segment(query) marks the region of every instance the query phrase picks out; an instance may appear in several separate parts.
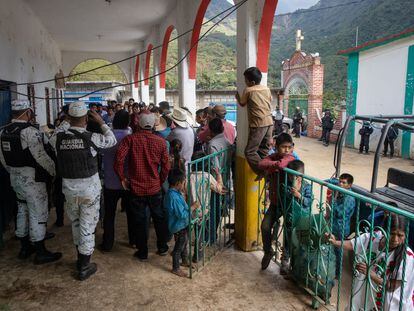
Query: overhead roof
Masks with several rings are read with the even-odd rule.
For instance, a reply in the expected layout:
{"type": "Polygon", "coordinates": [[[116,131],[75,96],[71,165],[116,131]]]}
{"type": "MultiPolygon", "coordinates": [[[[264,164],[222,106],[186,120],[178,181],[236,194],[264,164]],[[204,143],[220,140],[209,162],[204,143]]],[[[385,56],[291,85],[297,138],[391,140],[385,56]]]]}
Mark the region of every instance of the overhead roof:
{"type": "Polygon", "coordinates": [[[366,50],[395,41],[406,37],[413,36],[414,34],[414,28],[409,28],[405,30],[396,34],[391,35],[378,39],[366,42],[362,44],[355,47],[350,48],[343,50],[341,50],[336,54],[341,55],[346,55],[366,50]]]}
{"type": "Polygon", "coordinates": [[[61,50],[74,51],[124,52],[134,50],[138,41],[143,40],[149,33],[152,26],[158,24],[176,5],[176,0],[52,0],[24,0],[36,14],[58,44],[61,50]]]}

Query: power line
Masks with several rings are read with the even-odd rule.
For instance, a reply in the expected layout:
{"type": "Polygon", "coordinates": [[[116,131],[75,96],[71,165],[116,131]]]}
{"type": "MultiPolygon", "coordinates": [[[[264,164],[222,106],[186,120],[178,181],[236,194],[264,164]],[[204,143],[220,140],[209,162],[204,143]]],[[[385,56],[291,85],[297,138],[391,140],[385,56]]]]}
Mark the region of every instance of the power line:
{"type": "MultiPolygon", "coordinates": [[[[250,0],[243,0],[243,1],[227,9],[213,17],[210,21],[215,18],[229,11],[231,11],[216,22],[201,36],[198,39],[190,48],[187,52],[176,64],[169,68],[157,74],[144,79],[139,80],[121,84],[116,86],[116,87],[132,85],[140,82],[148,80],[160,75],[168,72],[172,70],[182,63],[189,54],[193,48],[197,46],[200,41],[219,24],[230,15],[243,5],[250,0]]],[[[77,75],[87,73],[107,66],[119,63],[126,60],[134,57],[134,56],[126,59],[102,66],[83,72],[75,74],[77,75]]],[[[104,90],[114,88],[114,86],[111,86],[96,90],[78,98],[82,98],[104,90]]],[[[29,97],[28,94],[23,93],[11,90],[8,91],[23,96],[29,97]]],[[[34,96],[30,96],[31,98],[42,100],[46,100],[46,97],[34,96]]],[[[183,35],[183,34],[169,41],[170,42],[174,40],[183,35]]],[[[60,99],[58,98],[49,97],[49,100],[56,99],[60,99]]],[[[12,85],[28,85],[23,83],[21,84],[14,84],[12,85]]],[[[40,80],[37,84],[42,83],[40,80]]],[[[185,33],[187,33],[193,30],[190,30],[185,33]]],[[[157,47],[163,47],[161,45],[157,47]]],[[[31,84],[36,84],[34,83],[28,83],[31,84]]],[[[201,24],[204,25],[205,23],[201,24]]]]}
{"type": "MultiPolygon", "coordinates": [[[[220,20],[216,22],[201,36],[198,39],[190,48],[186,53],[176,64],[169,68],[155,75],[148,77],[148,78],[117,85],[118,87],[131,85],[137,83],[154,78],[155,77],[168,72],[172,70],[185,60],[193,48],[195,48],[201,40],[219,24],[230,15],[247,2],[249,0],[243,0],[243,1],[234,6],[232,10],[221,18],[220,20]]],[[[86,94],[81,97],[78,98],[78,100],[82,98],[86,97],[98,92],[105,90],[114,88],[113,86],[109,86],[109,87],[102,88],[86,94]]]]}
{"type": "MultiPolygon", "coordinates": [[[[367,0],[359,0],[340,4],[313,9],[300,10],[293,12],[275,15],[277,17],[307,13],[325,10],[334,8],[347,6],[353,4],[359,4],[367,0]]],[[[59,79],[63,79],[85,74],[92,72],[99,69],[118,64],[125,61],[129,60],[147,53],[147,49],[144,51],[139,53],[123,59],[91,69],[81,72],[70,75],[65,76],[59,79]]],[[[214,24],[202,37],[203,39],[207,33],[235,11],[242,5],[249,0],[244,0],[238,4],[234,5],[219,13],[214,16],[202,24],[203,25],[209,23],[219,16],[229,11],[231,12],[225,15],[225,17],[219,20],[219,22],[214,24]]],[[[192,49],[192,46],[183,59],[167,70],[160,73],[141,80],[123,84],[124,85],[131,85],[135,83],[141,82],[145,80],[153,78],[159,75],[170,71],[178,66],[182,62],[192,49]]],[[[29,82],[13,84],[13,86],[28,85],[32,85],[41,84],[54,81],[55,78],[45,80],[33,82],[29,82]]],[[[194,29],[192,28],[181,34],[169,40],[168,43],[172,42],[189,33],[194,29]]],[[[28,94],[23,93],[11,90],[8,91],[23,96],[28,97],[28,94]]],[[[150,49],[148,51],[152,51],[156,49],[160,48],[164,45],[161,44],[150,49]]],[[[32,96],[32,98],[44,100],[47,99],[44,97],[32,96]]],[[[201,36],[194,45],[194,47],[197,45],[201,38],[201,36]]],[[[0,86],[0,90],[5,88],[0,86]]],[[[51,99],[59,99],[57,98],[48,98],[51,99]]]]}
{"type": "MultiPolygon", "coordinates": [[[[103,65],[81,72],[76,73],[74,74],[70,74],[58,79],[65,79],[84,74],[103,68],[115,65],[134,58],[145,54],[149,51],[153,51],[162,47],[164,45],[162,44],[159,45],[151,48],[151,49],[143,51],[126,58],[110,63],[103,65]]],[[[54,81],[56,78],[52,78],[33,82],[24,82],[13,84],[17,86],[26,85],[31,85],[42,84],[54,81]]],[[[234,5],[222,11],[206,21],[202,23],[202,27],[203,26],[211,22],[218,17],[238,6],[239,5],[234,5]]],[[[168,43],[175,41],[193,31],[194,28],[191,28],[183,33],[169,40],[168,43]]],[[[247,1],[243,1],[244,4],[247,1]]]]}

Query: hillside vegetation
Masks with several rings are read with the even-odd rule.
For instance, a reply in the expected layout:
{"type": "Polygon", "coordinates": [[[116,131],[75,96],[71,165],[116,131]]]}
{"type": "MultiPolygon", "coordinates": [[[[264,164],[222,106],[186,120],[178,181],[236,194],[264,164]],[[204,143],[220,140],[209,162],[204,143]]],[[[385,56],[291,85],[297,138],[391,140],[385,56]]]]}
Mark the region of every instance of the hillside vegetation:
{"type": "MultiPolygon", "coordinates": [[[[352,2],[356,0],[321,0],[310,9],[300,10],[288,15],[276,16],[272,32],[268,82],[271,87],[280,87],[280,78],[281,62],[293,54],[295,47],[295,33],[297,29],[301,29],[305,37],[302,48],[305,52],[319,52],[322,62],[325,66],[325,77],[324,84],[326,97],[336,102],[344,96],[346,85],[346,57],[337,55],[338,51],[355,45],[356,29],[359,28],[359,35],[358,44],[399,32],[410,27],[414,27],[414,0],[360,0],[359,2],[343,6],[346,2],[352,2]]],[[[234,13],[225,20],[198,44],[197,77],[197,88],[202,89],[235,89],[236,81],[236,14],[234,13]]],[[[206,14],[206,20],[232,6],[225,0],[212,0],[206,14]]],[[[108,76],[113,75],[118,78],[122,76],[112,67],[106,67],[93,74],[89,74],[85,77],[95,80],[108,80],[108,76]]],[[[177,41],[172,41],[169,47],[167,69],[177,64],[177,41]]],[[[166,85],[168,89],[177,89],[178,70],[174,69],[167,73],[166,85]]],[[[77,72],[90,68],[91,64],[83,66],[76,67],[77,72]]],[[[208,24],[202,27],[202,33],[206,31],[212,24],[208,24]]],[[[174,30],[172,37],[178,36],[174,30]]],[[[77,81],[82,78],[76,77],[77,81]]]]}

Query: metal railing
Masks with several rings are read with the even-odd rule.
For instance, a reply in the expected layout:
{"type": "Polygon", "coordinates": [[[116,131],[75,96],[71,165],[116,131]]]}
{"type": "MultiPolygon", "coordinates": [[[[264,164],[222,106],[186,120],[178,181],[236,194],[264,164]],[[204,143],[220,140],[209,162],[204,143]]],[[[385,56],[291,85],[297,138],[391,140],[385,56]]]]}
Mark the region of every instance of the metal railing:
{"type": "MultiPolygon", "coordinates": [[[[274,227],[280,229],[273,233],[276,253],[274,260],[282,267],[281,254],[288,246],[290,258],[288,275],[312,296],[312,306],[316,308],[321,305],[330,310],[402,310],[414,310],[414,296],[412,290],[414,279],[414,256],[409,247],[414,241],[409,241],[409,223],[414,221],[414,213],[406,211],[343,188],[331,183],[285,168],[277,177],[278,199],[277,208],[281,209],[281,217],[274,227]],[[355,202],[354,212],[348,223],[345,210],[342,205],[345,200],[355,202]],[[404,229],[397,231],[394,227],[395,221],[385,215],[391,215],[395,218],[394,214],[405,221],[404,229]],[[298,181],[301,186],[298,190],[301,196],[299,199],[293,196],[292,188],[297,188],[298,181]],[[400,241],[404,240],[400,247],[395,248],[395,238],[399,234],[400,241]],[[308,200],[302,200],[306,194],[308,200]],[[399,261],[397,268],[393,264],[399,261]],[[332,240],[332,234],[337,236],[332,240]],[[307,195],[304,188],[308,188],[307,195]],[[391,250],[390,243],[394,243],[391,250]],[[402,234],[406,237],[401,239],[402,234]]],[[[259,222],[262,220],[268,208],[266,185],[262,182],[259,189],[260,196],[258,204],[259,222]]],[[[258,231],[258,245],[260,242],[260,231],[258,231]]]]}
{"type": "Polygon", "coordinates": [[[195,201],[201,206],[190,214],[189,225],[188,231],[189,235],[189,262],[193,263],[189,268],[189,277],[192,278],[195,272],[199,271],[221,250],[225,247],[231,244],[233,238],[232,233],[234,229],[234,197],[232,165],[233,165],[233,146],[226,149],[189,162],[187,168],[187,202],[190,207],[195,201]]]}

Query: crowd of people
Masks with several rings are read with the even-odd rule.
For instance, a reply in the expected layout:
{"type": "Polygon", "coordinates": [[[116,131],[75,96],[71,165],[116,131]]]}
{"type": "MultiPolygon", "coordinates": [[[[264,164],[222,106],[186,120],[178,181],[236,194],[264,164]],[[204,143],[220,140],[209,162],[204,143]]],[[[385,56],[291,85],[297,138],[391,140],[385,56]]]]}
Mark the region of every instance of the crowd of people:
{"type": "MultiPolygon", "coordinates": [[[[148,261],[148,237],[151,218],[156,234],[158,256],[168,255],[168,243],[174,234],[176,245],[173,252],[173,273],[184,276],[179,263],[189,266],[185,252],[190,210],[201,210],[199,193],[201,185],[195,181],[199,175],[208,178],[210,190],[218,195],[224,195],[227,191],[221,173],[224,163],[216,158],[212,159],[207,172],[198,166],[193,172],[189,165],[190,161],[229,149],[236,141],[236,128],[226,120],[225,106],[217,105],[198,110],[195,119],[187,108],[176,108],[172,111],[168,102],[162,102],[157,105],[134,102],[132,98],[123,104],[112,101],[105,107],[98,103],[74,102],[63,107],[51,131],[42,132],[33,125],[34,114],[29,100],[15,100],[12,104],[12,122],[1,131],[2,149],[0,153],[0,162],[10,176],[10,183],[17,203],[16,214],[16,237],[20,240],[21,248],[18,257],[25,260],[35,253],[35,265],[60,260],[62,253],[49,251],[45,245],[50,205],[56,208],[56,227],[64,226],[64,209],[72,225],[72,234],[77,253],[77,279],[86,280],[97,271],[97,265],[90,260],[95,248],[95,232],[98,221],[102,218],[103,230],[102,243],[98,246],[102,252],[111,252],[115,239],[115,220],[118,202],[127,216],[129,244],[136,249],[134,256],[141,261],[148,261]],[[187,176],[191,172],[191,203],[188,207],[187,176]]],[[[193,259],[197,262],[202,257],[198,253],[193,259]]],[[[222,214],[218,210],[215,217],[222,214]]]]}
{"type": "MultiPolygon", "coordinates": [[[[19,259],[27,259],[35,252],[34,264],[42,264],[59,260],[63,254],[50,251],[45,246],[49,202],[56,207],[57,226],[64,225],[63,210],[67,213],[72,225],[73,241],[78,255],[76,265],[78,280],[85,280],[97,271],[97,264],[90,261],[95,248],[95,232],[98,221],[103,213],[103,237],[99,248],[104,252],[112,251],[115,239],[115,218],[119,199],[127,217],[129,244],[136,249],[134,256],[141,261],[147,261],[149,257],[148,237],[151,218],[156,232],[156,255],[165,256],[169,253],[169,242],[174,236],[175,244],[172,253],[172,272],[179,276],[187,276],[180,266],[191,266],[188,244],[189,218],[200,213],[201,206],[200,193],[207,191],[193,180],[207,178],[207,190],[211,194],[208,214],[211,222],[217,225],[222,214],[213,203],[228,191],[228,176],[222,176],[223,166],[230,168],[232,164],[214,156],[230,148],[236,141],[236,129],[226,118],[226,108],[222,105],[210,106],[196,111],[195,116],[185,107],[172,109],[166,101],[155,105],[135,102],[132,98],[123,104],[113,101],[107,106],[74,102],[64,107],[55,123],[53,132],[46,136],[32,124],[34,114],[29,100],[15,100],[12,104],[12,122],[0,131],[1,143],[0,162],[9,174],[11,186],[16,196],[17,209],[15,233],[21,244],[19,259]],[[211,155],[207,171],[192,168],[190,161],[211,155]]],[[[264,255],[261,263],[262,269],[266,269],[274,256],[272,241],[279,229],[280,219],[284,218],[285,237],[283,244],[281,274],[289,274],[295,261],[291,241],[297,210],[288,208],[292,203],[299,202],[297,209],[311,214],[313,197],[312,188],[302,177],[289,174],[287,186],[282,171],[286,168],[304,174],[306,165],[295,151],[291,134],[281,132],[274,136],[270,89],[260,84],[262,75],[258,68],[250,67],[244,73],[246,88],[242,94],[235,94],[238,104],[247,109],[249,132],[245,153],[246,160],[259,179],[265,178],[269,184],[269,197],[270,203],[261,225],[264,255]],[[288,197],[282,204],[281,195],[288,192],[288,197]]],[[[384,214],[383,224],[390,222],[389,253],[385,263],[387,267],[394,263],[391,273],[385,276],[378,272],[373,279],[379,285],[384,276],[391,292],[400,286],[404,274],[412,279],[403,289],[412,293],[414,284],[411,274],[414,268],[414,255],[408,247],[404,273],[401,254],[405,242],[404,219],[392,214],[384,214]]],[[[351,232],[351,218],[356,208],[355,197],[336,192],[326,199],[329,207],[324,217],[332,227],[326,240],[336,247],[344,246],[347,251],[359,243],[363,250],[367,241],[367,235],[346,240],[351,232]]],[[[328,181],[350,191],[354,180],[351,174],[344,174],[328,181]]],[[[326,111],[321,123],[325,129],[321,138],[329,145],[329,135],[334,120],[326,111]]],[[[294,135],[300,136],[301,117],[299,109],[294,120],[294,135]]],[[[342,255],[338,250],[335,254],[337,264],[336,275],[340,273],[342,255]]],[[[378,236],[377,252],[384,252],[384,239],[378,236]]],[[[217,229],[213,225],[208,238],[213,242],[217,237],[217,229]]],[[[202,256],[197,246],[191,260],[196,263],[202,256]]],[[[359,273],[368,274],[367,266],[360,263],[356,267],[359,273]]]]}

